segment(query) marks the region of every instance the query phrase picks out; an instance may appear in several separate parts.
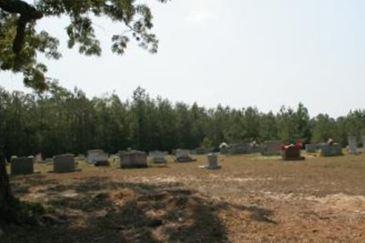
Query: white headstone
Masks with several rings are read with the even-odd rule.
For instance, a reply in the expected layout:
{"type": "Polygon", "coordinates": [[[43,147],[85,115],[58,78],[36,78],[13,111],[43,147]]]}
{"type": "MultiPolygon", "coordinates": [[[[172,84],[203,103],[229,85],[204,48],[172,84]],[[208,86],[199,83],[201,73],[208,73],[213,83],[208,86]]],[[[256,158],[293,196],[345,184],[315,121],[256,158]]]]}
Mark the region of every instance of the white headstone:
{"type": "Polygon", "coordinates": [[[349,148],[349,152],[352,154],[355,154],[356,156],[357,152],[357,138],[354,136],[349,136],[348,139],[349,148]]]}
{"type": "Polygon", "coordinates": [[[88,162],[92,164],[103,163],[108,161],[108,155],[102,150],[96,149],[98,150],[89,150],[87,153],[87,158],[88,162]]]}

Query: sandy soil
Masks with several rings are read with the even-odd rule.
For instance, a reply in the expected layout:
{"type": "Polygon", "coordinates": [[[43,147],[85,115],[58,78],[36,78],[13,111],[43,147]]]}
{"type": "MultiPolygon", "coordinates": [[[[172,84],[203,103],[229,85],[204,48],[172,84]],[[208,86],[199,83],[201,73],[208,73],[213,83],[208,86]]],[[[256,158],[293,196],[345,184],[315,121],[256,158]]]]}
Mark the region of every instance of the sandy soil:
{"type": "Polygon", "coordinates": [[[277,157],[262,157],[256,154],[246,156],[220,156],[222,170],[210,171],[198,167],[206,163],[206,158],[201,155],[195,163],[177,164],[171,160],[166,167],[152,166],[147,169],[123,170],[114,165],[108,168],[95,168],[81,161],[78,166],[81,171],[67,174],[48,173],[52,170],[52,165],[36,164],[36,174],[11,178],[14,193],[23,201],[41,203],[48,211],[37,219],[37,224],[2,226],[3,235],[0,242],[365,242],[365,155],[328,158],[310,156],[304,162],[283,162],[277,157]]]}

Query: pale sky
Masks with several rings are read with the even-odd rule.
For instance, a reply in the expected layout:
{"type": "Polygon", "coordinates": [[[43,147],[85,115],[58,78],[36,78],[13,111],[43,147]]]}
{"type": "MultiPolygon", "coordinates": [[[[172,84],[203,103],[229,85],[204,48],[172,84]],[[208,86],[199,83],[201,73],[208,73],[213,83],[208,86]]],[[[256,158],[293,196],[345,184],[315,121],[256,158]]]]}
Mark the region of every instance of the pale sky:
{"type": "MultiPolygon", "coordinates": [[[[207,107],[215,107],[220,104],[238,107],[256,106],[261,111],[278,111],[282,105],[295,106],[301,101],[313,115],[323,112],[335,116],[346,115],[350,109],[365,108],[365,1],[361,0],[174,0],[167,4],[160,4],[156,1],[148,0],[151,4],[155,17],[155,31],[160,41],[159,53],[153,55],[131,44],[125,56],[116,56],[110,52],[110,36],[122,28],[104,19],[95,19],[95,27],[104,47],[103,55],[98,58],[80,56],[76,49],[67,51],[64,27],[67,21],[63,19],[44,19],[39,22],[39,29],[46,29],[52,34],[60,38],[63,57],[60,61],[45,61],[49,68],[48,76],[58,79],[63,87],[72,89],[76,86],[86,92],[88,96],[98,96],[114,91],[123,100],[131,97],[133,90],[140,86],[144,88],[154,97],[159,95],[172,101],[181,101],[191,104],[195,101],[207,107]]],[[[9,90],[24,90],[21,75],[0,72],[0,85],[9,90]]]]}

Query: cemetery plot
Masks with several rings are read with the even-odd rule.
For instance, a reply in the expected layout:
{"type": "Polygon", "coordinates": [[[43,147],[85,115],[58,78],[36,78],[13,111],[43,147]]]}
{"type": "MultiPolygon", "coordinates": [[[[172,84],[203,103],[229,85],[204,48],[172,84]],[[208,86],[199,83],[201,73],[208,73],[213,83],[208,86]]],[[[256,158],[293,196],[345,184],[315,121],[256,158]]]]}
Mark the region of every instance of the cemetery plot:
{"type": "MultiPolygon", "coordinates": [[[[46,173],[11,177],[12,188],[16,196],[23,201],[42,204],[47,208],[46,212],[36,217],[33,221],[42,226],[29,225],[25,228],[17,225],[0,226],[5,234],[0,242],[50,242],[78,242],[82,243],[101,242],[198,242],[359,242],[365,242],[365,155],[361,154],[357,156],[347,155],[335,157],[318,157],[310,156],[300,163],[282,162],[276,157],[261,156],[257,155],[219,156],[220,170],[200,170],[197,166],[215,165],[217,157],[197,156],[197,163],[175,163],[169,160],[168,167],[152,166],[148,169],[132,170],[120,170],[118,165],[114,164],[103,169],[103,173],[97,168],[84,161],[79,162],[80,172],[62,174],[46,173]]],[[[46,171],[49,165],[43,163],[33,165],[36,171],[46,171]]]]}

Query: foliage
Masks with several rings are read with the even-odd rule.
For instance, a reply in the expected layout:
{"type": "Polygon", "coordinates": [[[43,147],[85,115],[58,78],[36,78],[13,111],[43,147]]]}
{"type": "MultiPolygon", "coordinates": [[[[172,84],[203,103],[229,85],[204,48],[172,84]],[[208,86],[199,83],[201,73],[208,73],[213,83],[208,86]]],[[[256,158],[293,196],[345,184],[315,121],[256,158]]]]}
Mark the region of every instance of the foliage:
{"type": "Polygon", "coordinates": [[[230,143],[275,140],[279,139],[285,142],[293,142],[297,139],[301,139],[305,142],[324,142],[331,137],[345,146],[349,133],[360,137],[365,128],[365,111],[352,111],[346,117],[332,118],[325,114],[321,114],[313,118],[309,117],[308,110],[300,103],[296,109],[283,107],[278,114],[260,112],[255,108],[235,109],[219,106],[214,109],[207,109],[196,104],[190,106],[181,102],[173,104],[168,100],[160,97],[152,98],[143,88],[137,88],[134,92],[131,100],[122,101],[117,95],[113,94],[100,98],[89,99],[82,90],[76,89],[70,91],[61,87],[56,83],[51,83],[49,90],[45,93],[40,94],[36,92],[29,94],[18,92],[10,92],[0,89],[0,104],[2,108],[3,128],[6,132],[3,143],[7,157],[14,155],[28,155],[40,152],[47,156],[68,152],[77,153],[85,153],[88,149],[100,148],[111,153],[131,147],[137,149],[148,151],[155,150],[163,150],[170,151],[177,148],[218,147],[222,141],[230,143]]]}
{"type": "MultiPolygon", "coordinates": [[[[155,35],[150,31],[153,27],[153,16],[149,7],[145,4],[135,0],[39,0],[35,1],[35,5],[31,5],[25,1],[17,0],[0,0],[0,71],[9,71],[22,73],[24,77],[24,84],[38,90],[44,90],[48,88],[48,81],[44,74],[48,71],[46,65],[37,61],[40,53],[51,59],[59,59],[61,55],[58,50],[59,40],[53,37],[46,31],[37,32],[36,27],[36,20],[43,18],[55,16],[66,16],[70,18],[70,23],[66,28],[68,39],[67,43],[69,48],[77,47],[80,53],[88,56],[93,55],[99,56],[102,51],[94,30],[93,22],[96,18],[101,17],[107,18],[116,23],[121,25],[121,33],[115,33],[111,38],[111,50],[115,53],[120,55],[124,53],[130,40],[136,41],[139,46],[148,50],[153,53],[157,52],[158,45],[158,41],[155,35]]],[[[160,2],[166,2],[169,0],[156,0],[160,2]]]]}

